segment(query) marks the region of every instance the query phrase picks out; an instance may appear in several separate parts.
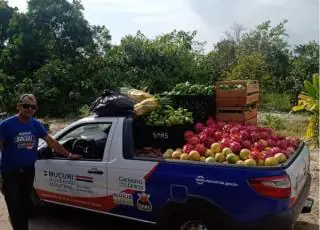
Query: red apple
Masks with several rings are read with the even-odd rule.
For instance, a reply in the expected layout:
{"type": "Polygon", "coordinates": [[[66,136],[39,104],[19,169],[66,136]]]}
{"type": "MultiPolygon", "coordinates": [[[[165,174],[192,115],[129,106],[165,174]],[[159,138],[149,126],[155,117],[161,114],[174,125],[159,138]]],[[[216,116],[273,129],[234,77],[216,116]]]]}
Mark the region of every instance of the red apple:
{"type": "Polygon", "coordinates": [[[184,145],[182,150],[184,151],[182,152],[189,153],[193,150],[193,147],[194,149],[193,145],[189,144],[185,144],[187,145],[184,145]]]}
{"type": "Polygon", "coordinates": [[[206,143],[208,138],[208,135],[206,134],[202,134],[202,136],[201,134],[199,138],[200,142],[201,143],[206,143]]]}
{"type": "Polygon", "coordinates": [[[215,126],[211,126],[213,127],[209,127],[208,130],[209,135],[212,136],[214,135],[217,129],[215,126]]]}
{"type": "Polygon", "coordinates": [[[214,138],[210,137],[209,137],[205,143],[206,146],[209,147],[213,144],[212,143],[216,142],[215,141],[214,138]]]}
{"type": "Polygon", "coordinates": [[[264,131],[263,130],[260,134],[260,135],[262,139],[266,139],[270,137],[268,136],[270,136],[268,132],[264,131]]]}
{"type": "Polygon", "coordinates": [[[216,131],[214,135],[216,141],[217,141],[221,140],[222,136],[222,132],[220,131],[216,131]]]}
{"type": "Polygon", "coordinates": [[[203,123],[199,122],[198,121],[195,125],[195,129],[197,133],[200,133],[205,127],[203,123]]]}
{"type": "Polygon", "coordinates": [[[256,132],[253,132],[249,135],[251,136],[251,140],[254,141],[258,141],[260,139],[260,135],[256,132]]]}
{"type": "Polygon", "coordinates": [[[257,150],[253,150],[250,155],[252,159],[259,160],[260,159],[264,159],[265,155],[264,157],[264,154],[257,150]]]}
{"type": "Polygon", "coordinates": [[[229,147],[231,142],[231,140],[226,138],[224,138],[220,141],[221,147],[222,148],[229,147]]]}
{"type": "Polygon", "coordinates": [[[219,129],[222,129],[225,125],[226,123],[222,121],[218,121],[217,124],[219,129]]]}
{"type": "Polygon", "coordinates": [[[289,147],[285,150],[287,150],[289,154],[293,154],[295,152],[295,148],[291,147],[289,147]]]}
{"type": "Polygon", "coordinates": [[[276,145],[276,141],[272,140],[274,139],[269,138],[267,141],[268,143],[269,148],[270,147],[274,147],[276,145]]]}
{"type": "Polygon", "coordinates": [[[251,147],[251,142],[247,140],[243,141],[242,142],[242,147],[245,148],[250,149],[251,147]]]}
{"type": "Polygon", "coordinates": [[[267,150],[266,149],[265,153],[267,157],[265,158],[269,157],[273,157],[275,154],[275,153],[272,148],[267,150]]]}
{"type": "Polygon", "coordinates": [[[194,145],[199,144],[199,140],[198,137],[194,136],[190,138],[190,140],[189,138],[187,142],[192,145],[194,145]]]}
{"type": "Polygon", "coordinates": [[[231,138],[233,141],[240,143],[242,142],[242,140],[239,135],[232,135],[231,138]]]}
{"type": "Polygon", "coordinates": [[[197,144],[195,148],[196,152],[197,151],[202,155],[204,155],[206,151],[206,147],[202,144],[197,144]]]}
{"type": "Polygon", "coordinates": [[[253,145],[253,149],[259,151],[260,151],[264,150],[265,147],[260,143],[259,142],[255,142],[253,145]]]}
{"type": "Polygon", "coordinates": [[[241,145],[237,142],[231,142],[230,145],[230,147],[233,153],[237,153],[240,152],[241,148],[241,145]]]}
{"type": "Polygon", "coordinates": [[[234,135],[239,133],[239,128],[235,127],[233,127],[230,129],[230,133],[234,135]]]}
{"type": "Polygon", "coordinates": [[[229,133],[226,133],[226,132],[222,134],[222,138],[225,138],[230,139],[231,138],[229,133]]]}
{"type": "Polygon", "coordinates": [[[278,147],[273,147],[272,150],[274,153],[275,154],[281,152],[281,149],[278,147]]]}
{"type": "Polygon", "coordinates": [[[209,117],[206,123],[207,126],[211,126],[215,124],[215,119],[214,121],[213,117],[209,117]]]}
{"type": "Polygon", "coordinates": [[[284,140],[279,140],[276,142],[276,146],[280,148],[281,149],[286,149],[287,147],[287,142],[284,140]]]}
{"type": "Polygon", "coordinates": [[[241,130],[240,133],[240,138],[243,140],[247,140],[249,137],[249,135],[247,131],[243,130],[241,130]]]}
{"type": "Polygon", "coordinates": [[[185,141],[186,140],[192,138],[194,135],[195,134],[191,131],[186,131],[184,134],[185,141]]]}
{"type": "Polygon", "coordinates": [[[263,148],[268,147],[268,142],[266,140],[262,139],[261,139],[257,142],[264,146],[265,147],[263,148]]]}
{"type": "Polygon", "coordinates": [[[225,127],[224,125],[222,130],[225,132],[230,132],[230,129],[233,127],[229,124],[226,124],[225,127]]]}

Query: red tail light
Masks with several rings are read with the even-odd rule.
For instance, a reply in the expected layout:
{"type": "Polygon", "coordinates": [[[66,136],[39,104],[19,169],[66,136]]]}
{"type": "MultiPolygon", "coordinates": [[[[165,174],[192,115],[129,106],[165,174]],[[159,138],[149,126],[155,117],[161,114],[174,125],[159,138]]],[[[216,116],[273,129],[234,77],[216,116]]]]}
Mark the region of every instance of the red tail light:
{"type": "Polygon", "coordinates": [[[272,177],[256,178],[251,180],[250,183],[251,186],[257,193],[267,197],[273,198],[282,199],[290,198],[291,194],[291,185],[290,180],[288,176],[274,176],[276,177],[272,177]]]}

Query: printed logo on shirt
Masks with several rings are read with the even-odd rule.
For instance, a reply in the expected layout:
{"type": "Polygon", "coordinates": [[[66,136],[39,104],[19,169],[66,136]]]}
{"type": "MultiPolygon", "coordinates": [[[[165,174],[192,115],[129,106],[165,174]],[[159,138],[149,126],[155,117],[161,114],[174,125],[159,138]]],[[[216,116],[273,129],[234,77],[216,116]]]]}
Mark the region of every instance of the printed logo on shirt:
{"type": "Polygon", "coordinates": [[[30,150],[34,148],[36,141],[35,136],[30,132],[20,132],[15,138],[15,142],[18,148],[22,148],[30,150]]]}

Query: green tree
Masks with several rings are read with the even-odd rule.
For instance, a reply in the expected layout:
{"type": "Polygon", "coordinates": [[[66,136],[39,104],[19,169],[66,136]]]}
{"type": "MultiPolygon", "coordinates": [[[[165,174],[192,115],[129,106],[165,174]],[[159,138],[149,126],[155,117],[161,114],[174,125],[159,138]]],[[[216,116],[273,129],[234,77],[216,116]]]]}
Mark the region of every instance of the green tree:
{"type": "Polygon", "coordinates": [[[28,3],[28,10],[27,14],[34,28],[37,28],[37,35],[41,37],[46,43],[47,49],[50,53],[52,58],[58,58],[62,60],[77,59],[82,56],[91,55],[96,53],[92,49],[94,45],[93,35],[94,33],[87,20],[85,20],[82,12],[84,9],[80,1],[76,0],[69,2],[66,0],[30,0],[28,3]]]}
{"type": "Polygon", "coordinates": [[[268,66],[264,55],[260,53],[249,53],[251,54],[243,55],[238,57],[236,62],[229,70],[226,74],[226,78],[229,80],[240,80],[238,79],[247,80],[259,80],[260,84],[264,84],[266,82],[270,82],[270,76],[268,72],[268,66]]]}
{"type": "Polygon", "coordinates": [[[294,112],[301,111],[307,111],[311,113],[311,115],[307,128],[305,135],[305,139],[311,144],[312,148],[319,147],[319,74],[317,73],[318,74],[313,74],[312,79],[313,80],[305,80],[304,83],[304,90],[300,93],[299,98],[298,104],[296,106],[292,107],[292,111],[294,112]]]}
{"type": "Polygon", "coordinates": [[[225,39],[221,41],[220,41],[216,44],[215,45],[213,51],[211,51],[208,55],[208,62],[211,63],[212,73],[212,78],[215,80],[223,80],[227,71],[235,64],[236,60],[236,53],[237,45],[235,41],[231,39],[225,39]]]}
{"type": "Polygon", "coordinates": [[[0,0],[0,29],[1,27],[0,34],[0,49],[4,48],[5,46],[5,42],[6,42],[8,38],[8,34],[7,32],[9,25],[9,23],[13,15],[16,11],[18,9],[10,7],[9,8],[8,2],[3,0],[0,0]]]}
{"type": "Polygon", "coordinates": [[[284,20],[276,26],[272,27],[270,20],[259,25],[253,30],[243,35],[238,52],[238,56],[244,55],[250,53],[254,53],[258,52],[265,56],[265,59],[267,64],[266,68],[267,76],[270,72],[272,79],[272,83],[265,84],[264,87],[269,90],[281,92],[285,91],[286,89],[284,82],[288,82],[288,78],[290,69],[290,63],[289,46],[286,40],[288,36],[285,29],[285,25],[288,20],[284,20]]]}

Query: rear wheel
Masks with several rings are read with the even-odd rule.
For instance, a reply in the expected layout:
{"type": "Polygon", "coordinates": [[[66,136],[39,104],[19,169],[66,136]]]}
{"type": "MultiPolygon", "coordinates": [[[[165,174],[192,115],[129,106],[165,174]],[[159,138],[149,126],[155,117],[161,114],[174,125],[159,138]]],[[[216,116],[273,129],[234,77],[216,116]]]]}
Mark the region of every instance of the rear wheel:
{"type": "Polygon", "coordinates": [[[168,229],[173,230],[220,230],[227,229],[224,223],[222,216],[214,209],[211,206],[200,203],[196,204],[189,205],[185,208],[179,214],[168,221],[168,229]]]}
{"type": "Polygon", "coordinates": [[[187,221],[183,224],[181,225],[180,230],[209,230],[209,227],[206,225],[207,224],[200,221],[193,220],[189,220],[187,221]]]}

